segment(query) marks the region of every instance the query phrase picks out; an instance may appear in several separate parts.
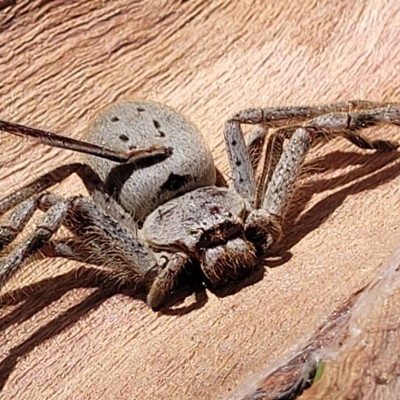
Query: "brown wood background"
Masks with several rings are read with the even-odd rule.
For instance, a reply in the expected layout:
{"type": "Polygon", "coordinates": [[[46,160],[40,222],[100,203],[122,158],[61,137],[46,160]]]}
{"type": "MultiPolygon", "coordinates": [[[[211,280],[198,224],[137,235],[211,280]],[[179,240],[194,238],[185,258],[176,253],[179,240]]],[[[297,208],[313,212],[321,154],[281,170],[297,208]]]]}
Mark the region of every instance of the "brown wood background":
{"type": "MultiPolygon", "coordinates": [[[[364,153],[341,141],[313,152],[313,158],[327,155],[312,165],[314,173],[301,188],[286,231],[284,262],[270,263],[262,280],[234,295],[221,298],[207,292],[208,300],[202,307],[184,315],[155,315],[143,302],[122,293],[111,296],[78,264],[57,260],[32,262],[4,288],[0,313],[0,386],[3,399],[224,399],[244,378],[265,368],[307,336],[339,304],[374,277],[382,262],[400,245],[399,222],[400,166],[395,157],[364,153]]],[[[115,101],[141,98],[166,103],[188,116],[200,128],[212,148],[218,166],[229,175],[222,134],[224,121],[234,112],[245,107],[297,104],[314,104],[358,98],[382,101],[400,101],[399,69],[400,57],[399,35],[400,5],[396,0],[316,1],[170,1],[16,1],[0,1],[0,118],[81,138],[87,123],[101,108],[115,101]]],[[[3,132],[0,137],[0,183],[4,195],[58,165],[75,159],[70,152],[33,145],[3,132]]],[[[63,194],[85,193],[77,177],[72,177],[53,190],[63,194]]],[[[370,135],[400,139],[399,129],[373,130],[370,135]]]]}

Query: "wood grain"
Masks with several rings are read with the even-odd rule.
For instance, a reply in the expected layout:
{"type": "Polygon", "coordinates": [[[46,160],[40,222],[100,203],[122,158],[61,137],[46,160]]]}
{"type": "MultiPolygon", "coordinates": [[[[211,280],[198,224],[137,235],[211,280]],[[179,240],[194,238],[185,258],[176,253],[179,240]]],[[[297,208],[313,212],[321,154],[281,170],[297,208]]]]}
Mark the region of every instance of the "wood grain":
{"type": "MultiPolygon", "coordinates": [[[[263,279],[231,296],[219,297],[207,291],[208,301],[201,307],[182,315],[156,315],[141,301],[123,293],[111,295],[80,264],[57,260],[32,262],[4,288],[0,313],[0,384],[3,399],[225,399],[239,383],[253,373],[260,372],[310,334],[326,316],[354,292],[373,279],[383,261],[399,246],[400,165],[395,156],[361,152],[340,140],[313,152],[310,168],[288,222],[282,260],[270,260],[263,279]]],[[[206,136],[219,167],[230,176],[223,140],[223,123],[233,113],[246,107],[298,104],[317,104],[357,98],[382,101],[400,101],[398,25],[400,6],[395,0],[320,1],[265,2],[251,1],[112,1],[36,1],[0,2],[0,118],[81,138],[90,119],[106,105],[118,101],[141,98],[166,103],[189,117],[206,136]]],[[[38,146],[1,132],[0,141],[0,183],[5,195],[57,165],[76,159],[70,152],[38,146]]],[[[85,193],[76,176],[53,189],[60,194],[85,193]]],[[[400,140],[400,131],[393,128],[370,131],[371,136],[400,140]]]]}

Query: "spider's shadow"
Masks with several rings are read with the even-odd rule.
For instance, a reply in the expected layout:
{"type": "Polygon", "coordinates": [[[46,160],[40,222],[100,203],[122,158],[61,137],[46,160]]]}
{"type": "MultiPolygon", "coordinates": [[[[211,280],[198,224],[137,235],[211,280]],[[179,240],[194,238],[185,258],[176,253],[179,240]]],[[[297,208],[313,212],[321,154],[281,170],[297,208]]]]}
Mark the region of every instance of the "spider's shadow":
{"type": "MultiPolygon", "coordinates": [[[[351,171],[333,178],[314,179],[298,191],[292,208],[285,222],[285,241],[275,252],[281,259],[267,261],[266,265],[271,267],[285,263],[291,257],[290,248],[312,231],[320,226],[343,202],[347,196],[376,188],[380,185],[390,181],[400,174],[400,162],[395,162],[400,157],[399,153],[381,153],[367,154],[335,152],[309,163],[308,167],[321,173],[354,165],[360,166],[351,171]],[[337,188],[344,185],[348,185],[325,198],[303,213],[308,202],[314,194],[337,188]]],[[[0,298],[0,306],[14,306],[8,314],[0,318],[0,333],[11,326],[20,324],[28,320],[51,304],[63,297],[69,291],[78,288],[89,288],[93,290],[86,298],[40,328],[11,350],[6,358],[0,362],[0,390],[2,389],[19,359],[29,353],[37,346],[68,328],[89,312],[97,308],[110,297],[118,293],[138,299],[145,300],[144,291],[119,286],[109,279],[109,275],[97,271],[93,268],[82,267],[77,270],[7,293],[0,298]]],[[[196,300],[188,306],[167,309],[163,312],[172,315],[179,315],[203,306],[208,301],[204,288],[198,286],[183,289],[172,301],[177,302],[196,291],[196,300]]],[[[220,297],[231,295],[263,278],[264,269],[261,265],[246,281],[233,283],[221,289],[212,291],[220,297]]]]}
{"type": "Polygon", "coordinates": [[[305,169],[316,170],[321,173],[342,169],[352,166],[359,166],[345,174],[340,174],[334,177],[318,179],[307,184],[295,193],[293,204],[284,221],[284,240],[277,250],[278,255],[286,252],[299,242],[306,236],[325,222],[336,209],[341,206],[347,197],[369,190],[373,190],[381,185],[389,182],[400,174],[399,152],[388,153],[381,153],[365,154],[336,151],[308,163],[305,169]],[[314,204],[310,209],[304,212],[307,205],[314,195],[329,190],[333,190],[345,186],[314,204]]]}

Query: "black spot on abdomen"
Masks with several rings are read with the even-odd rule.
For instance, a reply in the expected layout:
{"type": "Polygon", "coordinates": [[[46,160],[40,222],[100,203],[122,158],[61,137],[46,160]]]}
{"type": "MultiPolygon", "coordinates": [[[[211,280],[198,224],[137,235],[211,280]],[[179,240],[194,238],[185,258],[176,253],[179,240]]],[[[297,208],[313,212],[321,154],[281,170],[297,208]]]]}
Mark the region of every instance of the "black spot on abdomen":
{"type": "Polygon", "coordinates": [[[176,191],[178,190],[182,187],[188,182],[192,179],[190,175],[179,175],[172,173],[171,173],[165,183],[161,186],[161,190],[164,191],[176,191]]]}

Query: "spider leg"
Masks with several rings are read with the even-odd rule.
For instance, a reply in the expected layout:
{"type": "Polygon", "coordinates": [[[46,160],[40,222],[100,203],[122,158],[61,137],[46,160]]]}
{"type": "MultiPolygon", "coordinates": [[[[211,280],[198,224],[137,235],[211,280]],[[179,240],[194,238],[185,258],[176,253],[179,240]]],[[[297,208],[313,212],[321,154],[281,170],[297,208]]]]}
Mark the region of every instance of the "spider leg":
{"type": "Polygon", "coordinates": [[[254,173],[256,173],[258,167],[261,159],[264,145],[268,132],[268,130],[262,126],[257,126],[250,134],[246,144],[247,152],[249,155],[251,165],[253,169],[254,173]]]}
{"type": "Polygon", "coordinates": [[[367,111],[363,110],[346,113],[341,112],[326,114],[310,120],[303,124],[290,126],[277,130],[274,134],[282,134],[288,137],[297,129],[302,126],[315,132],[317,139],[322,137],[326,140],[331,140],[337,137],[341,137],[349,141],[361,149],[376,150],[384,152],[389,152],[398,149],[400,145],[399,142],[382,139],[371,140],[360,132],[360,130],[384,124],[391,124],[396,126],[400,126],[400,107],[396,107],[378,108],[367,111]]]}
{"type": "Polygon", "coordinates": [[[84,165],[79,163],[75,163],[73,164],[65,165],[58,167],[47,173],[25,186],[19,189],[8,196],[0,200],[0,216],[24,201],[37,194],[62,181],[72,174],[78,171],[84,165]]]}
{"type": "Polygon", "coordinates": [[[256,187],[255,174],[262,156],[262,152],[268,130],[262,126],[258,126],[252,131],[246,144],[243,137],[243,133],[240,124],[235,121],[228,121],[225,126],[225,140],[228,152],[232,175],[232,182],[235,190],[245,198],[251,202],[254,198],[256,187]]]}
{"type": "Polygon", "coordinates": [[[320,134],[323,134],[328,140],[338,136],[347,139],[355,145],[363,149],[373,149],[383,151],[389,151],[396,150],[399,146],[398,142],[380,139],[376,140],[372,140],[359,133],[360,130],[379,125],[388,124],[400,126],[400,105],[386,105],[388,106],[376,108],[369,110],[361,110],[351,111],[347,113],[332,113],[320,116],[309,121],[303,125],[308,129],[312,129],[320,134]]]}
{"type": "MultiPolygon", "coordinates": [[[[246,170],[239,170],[234,177],[239,184],[236,183],[235,187],[242,195],[246,194],[247,199],[251,193],[254,193],[253,207],[259,208],[273,173],[282,153],[284,140],[289,139],[294,132],[302,126],[319,131],[315,138],[323,136],[327,140],[340,136],[348,140],[357,146],[364,149],[373,149],[383,151],[391,151],[399,148],[399,143],[387,140],[371,140],[359,133],[361,129],[385,123],[400,125],[400,104],[394,103],[384,103],[364,101],[349,101],[313,107],[285,107],[250,109],[243,110],[234,115],[228,122],[231,129],[233,143],[239,143],[239,149],[234,157],[230,157],[231,167],[235,171],[235,164],[242,164],[241,160],[246,160],[242,155],[241,145],[238,138],[240,129],[234,124],[258,124],[264,128],[280,128],[269,137],[261,175],[256,179],[255,190],[252,182],[243,188],[240,185],[240,181],[251,174],[246,170]]],[[[258,166],[264,137],[258,138],[256,129],[251,135],[247,147],[253,169],[258,166]],[[250,157],[252,153],[256,154],[254,160],[250,157]]],[[[230,138],[226,137],[228,150],[235,151],[234,146],[228,144],[230,138]]]]}
{"type": "MultiPolygon", "coordinates": [[[[139,283],[143,281],[149,289],[147,300],[148,305],[154,310],[159,310],[166,302],[178,285],[179,275],[189,263],[189,256],[183,253],[175,253],[165,258],[165,266],[160,266],[153,252],[140,242],[136,234],[92,203],[88,198],[79,197],[74,200],[72,208],[64,220],[63,225],[77,237],[78,241],[60,241],[49,243],[44,247],[44,254],[53,257],[59,256],[104,266],[111,271],[114,277],[123,282],[139,283]]],[[[47,202],[42,202],[44,210],[48,209],[55,201],[55,195],[47,197],[47,202]]]]}
{"type": "Polygon", "coordinates": [[[128,152],[114,150],[83,141],[41,130],[13,123],[0,120],[0,131],[11,133],[23,137],[29,137],[37,142],[53,147],[56,147],[71,150],[82,153],[89,154],[99,157],[118,162],[135,162],[141,159],[152,156],[165,155],[169,155],[171,151],[163,146],[150,146],[150,148],[133,150],[128,152]]]}
{"type": "Polygon", "coordinates": [[[175,286],[180,269],[187,265],[187,257],[183,254],[177,254],[172,257],[164,269],[160,269],[155,255],[137,237],[137,224],[107,192],[99,177],[89,166],[79,163],[60,167],[44,175],[13,194],[0,201],[0,215],[17,206],[10,216],[5,219],[0,229],[0,244],[3,240],[3,246],[9,244],[24,228],[37,208],[45,213],[45,223],[54,213],[59,204],[67,204],[69,208],[65,213],[58,215],[57,224],[43,240],[42,230],[47,226],[42,223],[37,227],[33,235],[16,248],[5,258],[0,261],[0,287],[19,269],[26,259],[37,251],[41,251],[45,256],[66,258],[89,262],[104,267],[121,282],[144,283],[150,290],[147,301],[152,308],[158,309],[170,295],[175,286]],[[78,173],[91,194],[96,204],[84,197],[75,197],[64,201],[53,194],[40,192],[61,181],[73,173],[78,173]],[[61,241],[48,242],[61,223],[77,237],[70,243],[61,241]]]}
{"type": "Polygon", "coordinates": [[[91,256],[89,248],[82,242],[74,238],[65,238],[67,239],[51,240],[45,244],[41,250],[41,252],[45,257],[54,258],[63,258],[80,262],[85,263],[93,264],[101,266],[106,260],[103,260],[103,263],[98,264],[98,255],[95,257],[91,256]]]}
{"type": "Polygon", "coordinates": [[[244,198],[251,202],[253,201],[256,187],[255,176],[249,153],[244,140],[242,129],[239,122],[234,120],[228,120],[225,125],[224,136],[230,164],[232,176],[232,183],[235,190],[244,198]]]}
{"type": "Polygon", "coordinates": [[[304,128],[299,127],[290,138],[287,145],[283,151],[271,177],[265,196],[263,200],[261,209],[255,209],[247,216],[245,229],[247,238],[253,242],[261,253],[265,253],[272,244],[280,239],[282,232],[282,221],[288,207],[295,184],[297,178],[300,172],[306,156],[311,148],[315,135],[304,128]]]}
{"type": "Polygon", "coordinates": [[[290,138],[293,132],[288,132],[285,128],[281,128],[270,135],[268,139],[267,146],[261,172],[257,179],[256,191],[254,203],[254,208],[260,208],[267,188],[274,172],[283,152],[284,145],[284,141],[290,138]]]}
{"type": "MultiPolygon", "coordinates": [[[[320,106],[298,106],[263,108],[251,108],[240,111],[234,115],[226,122],[224,132],[225,139],[232,175],[232,182],[236,191],[251,203],[257,203],[254,198],[260,199],[260,187],[265,187],[264,180],[260,180],[256,183],[254,171],[259,162],[259,144],[264,142],[262,130],[251,135],[247,147],[244,140],[241,124],[261,125],[264,129],[285,127],[286,134],[290,134],[290,129],[286,130],[287,127],[295,126],[291,133],[300,126],[310,120],[332,113],[347,115],[350,119],[358,113],[366,115],[369,117],[359,117],[365,122],[372,117],[376,118],[376,113],[380,113],[383,119],[391,118],[390,115],[399,114],[400,104],[392,103],[381,103],[358,100],[358,101],[339,102],[320,106]]],[[[342,135],[360,147],[367,148],[376,148],[380,149],[397,148],[397,143],[386,141],[369,141],[354,132],[341,133],[342,135]]],[[[390,123],[395,124],[396,115],[390,123]]],[[[276,145],[277,154],[280,145],[276,145]]]]}
{"type": "Polygon", "coordinates": [[[241,124],[261,125],[264,129],[284,127],[290,125],[299,124],[311,119],[331,112],[344,111],[362,106],[374,108],[373,103],[360,101],[336,103],[323,106],[309,107],[296,106],[290,107],[258,108],[246,109],[238,112],[226,122],[224,132],[225,139],[232,175],[232,182],[235,189],[240,195],[252,203],[256,200],[256,192],[261,192],[256,188],[264,186],[264,183],[260,184],[256,183],[254,171],[254,166],[259,164],[257,141],[259,145],[265,139],[257,138],[257,135],[263,136],[262,131],[257,132],[250,136],[249,144],[246,146],[243,135],[241,124]]]}
{"type": "Polygon", "coordinates": [[[301,168],[314,140],[315,136],[306,128],[298,128],[289,140],[277,164],[269,184],[262,204],[262,208],[268,211],[269,214],[283,218],[287,209],[295,184],[297,178],[301,171],[301,168]]]}
{"type": "MultiPolygon", "coordinates": [[[[8,196],[0,200],[0,216],[21,203],[27,201],[26,205],[21,205],[21,209],[15,210],[9,220],[4,225],[10,225],[11,231],[16,223],[20,225],[22,229],[28,221],[22,223],[27,217],[21,216],[21,221],[18,223],[18,213],[27,214],[28,215],[33,203],[29,203],[29,198],[35,196],[54,185],[61,182],[74,173],[78,175],[91,195],[95,203],[112,214],[112,216],[122,221],[130,221],[124,216],[128,215],[111,195],[106,187],[98,175],[90,166],[80,163],[63,165],[41,176],[32,182],[14,192],[8,196]]],[[[4,240],[13,240],[11,236],[4,230],[4,240]],[[9,239],[5,238],[9,235],[9,239]]]]}
{"type": "MultiPolygon", "coordinates": [[[[138,237],[136,227],[133,220],[126,221],[131,218],[128,214],[120,215],[121,221],[93,203],[89,198],[81,197],[73,197],[71,207],[62,224],[78,239],[73,244],[59,241],[57,245],[47,247],[44,254],[49,254],[53,249],[54,253],[50,256],[60,256],[85,261],[85,256],[90,263],[102,266],[121,282],[137,284],[154,280],[155,275],[158,271],[158,263],[152,251],[145,246],[138,237]],[[130,229],[133,224],[134,229],[130,229]]],[[[59,199],[53,194],[49,194],[41,204],[41,209],[46,212],[59,199]]]]}
{"type": "Polygon", "coordinates": [[[189,261],[189,257],[184,253],[174,253],[167,262],[166,266],[159,273],[154,280],[147,296],[147,304],[155,311],[159,310],[171,295],[177,286],[178,276],[187,265],[189,261]]]}
{"type": "MultiPolygon", "coordinates": [[[[264,236],[263,251],[280,238],[282,221],[288,207],[295,184],[305,158],[315,139],[322,133],[329,139],[338,135],[344,137],[361,147],[386,151],[390,151],[399,147],[398,143],[385,140],[378,140],[372,141],[357,133],[361,129],[385,123],[400,125],[400,106],[386,105],[385,107],[345,112],[338,112],[322,115],[311,120],[300,126],[289,126],[275,132],[276,137],[272,137],[275,141],[277,136],[285,139],[290,137],[288,144],[284,150],[274,170],[262,203],[262,209],[252,211],[246,222],[246,234],[257,239],[261,242],[264,236]]],[[[281,145],[271,147],[278,150],[277,155],[281,150],[281,145]]],[[[276,159],[272,152],[271,159],[276,159]]]]}
{"type": "Polygon", "coordinates": [[[71,206],[71,201],[58,201],[50,207],[32,234],[9,254],[0,261],[0,287],[2,287],[21,266],[25,261],[29,257],[41,249],[44,244],[49,241],[53,234],[58,230],[62,223],[71,206]]]}
{"type": "Polygon", "coordinates": [[[18,234],[22,232],[26,225],[29,221],[38,207],[38,202],[40,198],[40,195],[37,195],[30,198],[17,206],[13,213],[3,220],[0,226],[0,251],[14,241],[18,234]]]}
{"type": "MultiPolygon", "coordinates": [[[[156,312],[165,305],[171,294],[178,286],[178,279],[180,274],[187,265],[189,261],[189,257],[183,253],[174,253],[166,263],[165,268],[154,269],[149,286],[150,286],[146,302],[156,312]]],[[[83,242],[72,239],[67,240],[60,240],[47,242],[41,252],[48,257],[60,257],[86,263],[90,263],[99,266],[112,263],[109,256],[98,250],[95,255],[83,242]]],[[[117,274],[117,279],[127,281],[130,276],[121,277],[121,271],[117,274]]],[[[117,268],[116,262],[112,262],[113,268],[117,268]]]]}
{"type": "Polygon", "coordinates": [[[338,113],[346,113],[350,114],[355,112],[362,111],[371,114],[375,109],[398,110],[400,106],[398,103],[383,103],[358,100],[352,101],[340,102],[317,106],[293,106],[281,107],[259,108],[251,108],[242,110],[236,113],[228,122],[236,121],[242,124],[261,125],[267,128],[278,128],[301,124],[307,121],[325,114],[338,113]]]}
{"type": "MultiPolygon", "coordinates": [[[[282,128],[272,133],[268,138],[267,147],[264,156],[265,156],[262,167],[261,174],[256,179],[256,189],[254,197],[254,207],[259,208],[265,195],[265,191],[283,151],[283,147],[284,141],[292,136],[293,132],[286,128],[282,128]]],[[[261,160],[263,147],[268,133],[268,130],[262,126],[259,126],[251,132],[246,146],[253,172],[255,174],[261,160]]]]}
{"type": "Polygon", "coordinates": [[[158,271],[158,264],[154,255],[137,237],[137,232],[129,229],[126,224],[121,223],[100,209],[87,198],[81,197],[73,197],[66,200],[61,199],[53,194],[42,194],[35,206],[46,213],[31,236],[14,249],[4,258],[0,262],[0,288],[14,274],[31,255],[44,249],[44,253],[53,257],[60,256],[77,259],[82,258],[86,255],[95,263],[104,267],[122,282],[143,283],[153,282],[155,275],[158,271]],[[84,246],[71,246],[67,243],[57,242],[46,245],[61,225],[70,230],[84,246]]]}
{"type": "MultiPolygon", "coordinates": [[[[49,258],[62,258],[96,266],[98,270],[105,271],[104,275],[107,279],[120,284],[140,285],[145,288],[150,286],[154,280],[158,271],[155,259],[148,265],[148,269],[144,271],[144,264],[138,264],[137,259],[132,259],[129,253],[116,249],[109,251],[101,246],[86,245],[81,239],[75,237],[70,238],[53,240],[46,243],[41,250],[42,255],[49,258]],[[137,263],[135,268],[134,262],[137,263]]],[[[104,242],[110,238],[96,238],[97,241],[101,240],[104,242]]],[[[126,240],[132,240],[132,238],[126,238],[126,240]]]]}

